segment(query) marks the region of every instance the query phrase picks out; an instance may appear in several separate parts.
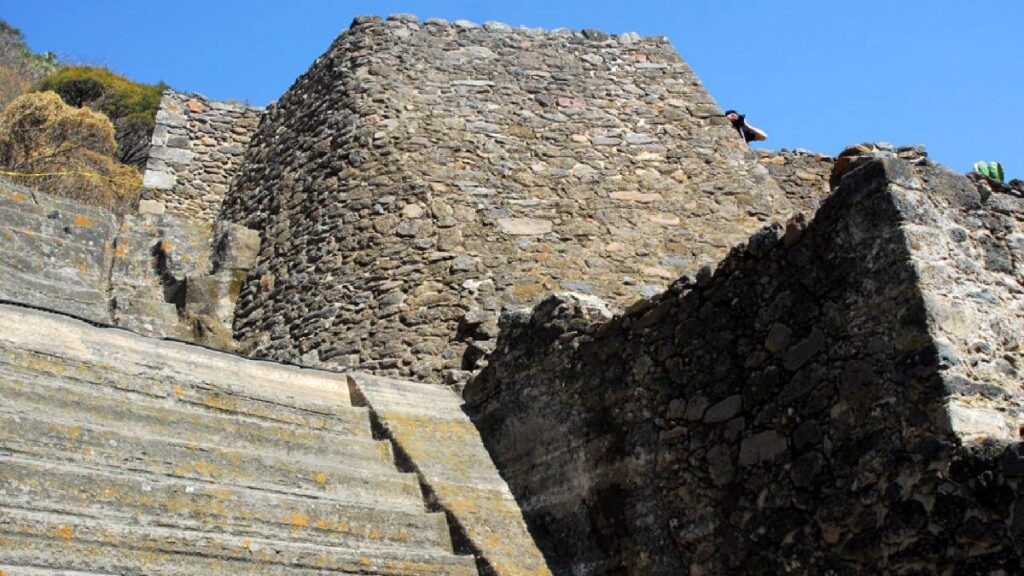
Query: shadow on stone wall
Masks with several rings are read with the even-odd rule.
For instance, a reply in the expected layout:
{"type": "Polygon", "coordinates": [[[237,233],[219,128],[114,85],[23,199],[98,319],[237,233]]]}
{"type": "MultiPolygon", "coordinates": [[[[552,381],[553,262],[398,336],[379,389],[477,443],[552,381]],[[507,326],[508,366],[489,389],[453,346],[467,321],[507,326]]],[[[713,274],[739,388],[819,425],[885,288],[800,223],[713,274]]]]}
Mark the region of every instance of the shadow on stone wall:
{"type": "MultiPolygon", "coordinates": [[[[1020,371],[963,388],[944,354],[933,292],[939,289],[925,264],[950,261],[952,284],[977,283],[992,272],[982,255],[956,244],[957,228],[986,212],[974,186],[921,158],[907,161],[869,156],[846,162],[840,185],[809,224],[767,228],[733,251],[716,269],[678,280],[670,290],[611,319],[573,296],[551,297],[533,310],[503,314],[498,346],[487,368],[464,390],[468,408],[556,574],[716,574],[1019,573],[1024,515],[1016,510],[1022,448],[1002,432],[1005,422],[1020,422],[1020,371]],[[985,431],[950,418],[951,406],[994,401],[1002,408],[1001,419],[985,431]],[[946,261],[922,257],[921,226],[950,234],[946,261]]],[[[1018,216],[1000,220],[1008,203],[990,203],[993,227],[975,223],[972,234],[1019,238],[1021,203],[1009,203],[1018,216]]],[[[992,296],[1011,306],[1021,291],[1005,286],[992,296]]],[[[958,362],[984,367],[992,359],[965,351],[958,362]]],[[[987,310],[990,315],[1020,314],[1012,308],[987,310]]],[[[999,340],[1020,346],[1019,333],[999,340]]]]}

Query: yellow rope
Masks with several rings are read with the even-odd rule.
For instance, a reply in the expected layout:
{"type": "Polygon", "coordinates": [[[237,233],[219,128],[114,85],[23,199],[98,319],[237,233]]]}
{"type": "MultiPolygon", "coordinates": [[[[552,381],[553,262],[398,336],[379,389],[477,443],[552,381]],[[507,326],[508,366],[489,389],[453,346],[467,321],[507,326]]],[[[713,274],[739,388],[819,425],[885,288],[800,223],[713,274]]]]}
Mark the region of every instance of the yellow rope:
{"type": "Polygon", "coordinates": [[[122,181],[126,179],[120,179],[109,176],[96,173],[84,172],[64,172],[42,173],[25,173],[10,171],[0,170],[0,175],[14,176],[19,177],[39,177],[62,176],[75,176],[73,175],[103,178],[116,182],[122,181]]]}

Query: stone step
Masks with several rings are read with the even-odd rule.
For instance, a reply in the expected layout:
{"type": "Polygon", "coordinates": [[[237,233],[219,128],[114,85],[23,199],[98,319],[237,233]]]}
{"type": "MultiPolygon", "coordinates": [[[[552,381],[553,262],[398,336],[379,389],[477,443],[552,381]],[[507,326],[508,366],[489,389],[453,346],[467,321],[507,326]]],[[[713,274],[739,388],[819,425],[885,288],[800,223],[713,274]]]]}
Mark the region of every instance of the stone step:
{"type": "Polygon", "coordinates": [[[446,552],[384,547],[367,547],[357,550],[146,526],[128,526],[94,519],[19,510],[0,510],[0,565],[30,565],[38,568],[67,569],[85,572],[158,576],[292,576],[307,576],[331,574],[356,574],[367,576],[477,576],[473,558],[455,556],[446,552]]]}
{"type": "Polygon", "coordinates": [[[24,379],[44,379],[59,380],[66,384],[78,382],[92,394],[97,390],[108,394],[133,393],[154,399],[174,400],[181,408],[198,409],[209,412],[244,415],[256,419],[295,425],[314,430],[324,430],[350,436],[370,438],[371,434],[367,409],[351,407],[348,395],[337,398],[332,404],[300,397],[292,398],[274,397],[264,391],[258,396],[230,386],[224,379],[199,381],[190,374],[152,374],[126,373],[120,365],[108,363],[96,364],[63,359],[59,364],[51,361],[53,357],[45,353],[34,353],[19,349],[0,347],[0,366],[9,364],[10,370],[19,372],[24,379]]]}
{"type": "Polygon", "coordinates": [[[462,410],[462,398],[448,388],[357,373],[351,373],[349,379],[353,401],[370,406],[383,431],[392,439],[428,488],[434,501],[452,517],[453,524],[472,550],[486,562],[489,571],[500,576],[550,576],[552,572],[531,534],[516,500],[495,466],[474,424],[462,410]]]}
{"type": "Polygon", "coordinates": [[[183,443],[167,439],[128,434],[91,425],[52,421],[34,414],[13,414],[0,405],[0,453],[20,454],[42,460],[80,464],[109,469],[120,469],[172,477],[329,498],[340,501],[355,502],[384,509],[422,511],[424,507],[421,489],[416,474],[399,473],[391,466],[375,466],[369,470],[321,459],[315,462],[263,453],[227,449],[214,446],[183,443]]]}
{"type": "Polygon", "coordinates": [[[285,540],[356,549],[379,545],[400,545],[407,549],[452,551],[446,518],[443,513],[435,513],[386,510],[314,497],[305,497],[193,480],[185,480],[124,471],[114,472],[64,463],[47,462],[16,456],[0,456],[0,507],[96,518],[118,523],[150,525],[273,540],[285,540]]]}
{"type": "Polygon", "coordinates": [[[59,282],[42,279],[18,257],[10,257],[0,252],[0,299],[15,301],[37,306],[53,306],[55,292],[60,294],[59,309],[63,312],[96,322],[110,322],[109,303],[105,292],[96,289],[83,282],[63,280],[59,282]]]}
{"type": "Polygon", "coordinates": [[[97,425],[139,435],[177,440],[182,442],[271,453],[316,462],[325,460],[370,469],[390,466],[393,461],[390,443],[273,421],[201,409],[180,403],[174,398],[154,398],[107,388],[78,380],[75,368],[69,365],[64,376],[41,374],[35,370],[31,359],[17,358],[17,351],[0,348],[0,392],[9,411],[26,414],[45,415],[52,420],[97,425]]]}
{"type": "Polygon", "coordinates": [[[181,343],[144,338],[121,330],[80,325],[70,332],[64,323],[65,319],[41,312],[6,306],[0,312],[0,359],[51,376],[72,376],[79,380],[114,389],[133,391],[154,397],[178,399],[182,403],[364,437],[371,435],[365,411],[351,406],[347,383],[342,375],[252,360],[181,343]],[[24,326],[35,326],[34,330],[25,330],[24,326]]]}

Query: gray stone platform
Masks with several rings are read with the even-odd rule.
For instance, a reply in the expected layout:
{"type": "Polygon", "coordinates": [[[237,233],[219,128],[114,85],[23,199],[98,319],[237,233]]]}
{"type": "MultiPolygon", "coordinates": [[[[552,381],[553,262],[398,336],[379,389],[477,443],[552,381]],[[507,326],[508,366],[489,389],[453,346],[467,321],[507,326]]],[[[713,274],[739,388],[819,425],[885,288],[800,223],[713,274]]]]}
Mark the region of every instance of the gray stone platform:
{"type": "Polygon", "coordinates": [[[372,438],[368,410],[351,406],[345,379],[336,374],[249,360],[195,346],[146,338],[117,329],[97,327],[45,312],[0,305],[0,572],[6,576],[74,574],[256,574],[476,575],[474,558],[454,555],[445,514],[427,511],[416,476],[396,470],[390,444],[372,438]]]}

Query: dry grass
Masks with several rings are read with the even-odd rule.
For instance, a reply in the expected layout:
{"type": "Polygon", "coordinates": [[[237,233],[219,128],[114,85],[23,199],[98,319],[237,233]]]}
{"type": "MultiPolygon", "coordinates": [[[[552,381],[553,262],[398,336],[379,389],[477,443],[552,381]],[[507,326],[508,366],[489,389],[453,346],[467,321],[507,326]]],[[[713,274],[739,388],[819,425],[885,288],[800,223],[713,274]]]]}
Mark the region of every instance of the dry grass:
{"type": "Polygon", "coordinates": [[[37,92],[23,95],[13,100],[0,114],[0,168],[13,174],[4,174],[15,181],[48,193],[123,213],[132,209],[136,205],[141,185],[141,175],[136,168],[119,163],[113,158],[117,150],[112,123],[106,116],[88,109],[68,106],[55,92],[37,92]]]}

